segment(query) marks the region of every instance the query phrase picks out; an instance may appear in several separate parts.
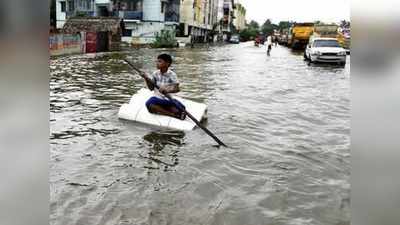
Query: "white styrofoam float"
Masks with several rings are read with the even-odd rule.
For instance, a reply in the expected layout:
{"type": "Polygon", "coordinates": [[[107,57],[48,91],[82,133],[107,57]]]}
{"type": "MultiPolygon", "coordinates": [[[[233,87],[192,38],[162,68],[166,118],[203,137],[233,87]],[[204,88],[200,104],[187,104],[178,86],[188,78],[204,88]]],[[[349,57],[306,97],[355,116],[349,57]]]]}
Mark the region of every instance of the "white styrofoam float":
{"type": "MultiPolygon", "coordinates": [[[[146,101],[155,94],[153,92],[147,89],[143,88],[131,97],[129,104],[123,104],[120,108],[118,115],[119,118],[127,120],[135,121],[147,124],[179,130],[185,131],[189,131],[194,129],[196,125],[188,116],[185,120],[180,120],[172,117],[152,114],[148,111],[145,105],[146,101]]],[[[199,121],[206,117],[207,109],[207,105],[178,97],[173,97],[185,105],[187,111],[191,114],[199,121]]]]}

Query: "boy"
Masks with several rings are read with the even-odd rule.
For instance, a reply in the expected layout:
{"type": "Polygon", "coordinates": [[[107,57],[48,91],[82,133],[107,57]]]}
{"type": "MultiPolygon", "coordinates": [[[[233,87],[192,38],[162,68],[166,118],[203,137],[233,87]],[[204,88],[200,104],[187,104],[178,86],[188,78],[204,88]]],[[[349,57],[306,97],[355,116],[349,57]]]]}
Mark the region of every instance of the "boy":
{"type": "Polygon", "coordinates": [[[151,97],[146,103],[146,106],[150,113],[159,114],[173,117],[177,118],[181,120],[185,120],[186,114],[182,109],[186,108],[183,104],[176,100],[170,100],[163,96],[163,94],[176,93],[180,91],[177,76],[173,71],[169,70],[169,68],[172,62],[172,57],[167,54],[162,54],[157,57],[157,61],[156,65],[158,70],[153,73],[151,77],[147,76],[147,74],[145,80],[147,85],[150,90],[154,90],[155,96],[151,97]],[[159,86],[159,90],[155,89],[155,88],[152,82],[159,86]]]}

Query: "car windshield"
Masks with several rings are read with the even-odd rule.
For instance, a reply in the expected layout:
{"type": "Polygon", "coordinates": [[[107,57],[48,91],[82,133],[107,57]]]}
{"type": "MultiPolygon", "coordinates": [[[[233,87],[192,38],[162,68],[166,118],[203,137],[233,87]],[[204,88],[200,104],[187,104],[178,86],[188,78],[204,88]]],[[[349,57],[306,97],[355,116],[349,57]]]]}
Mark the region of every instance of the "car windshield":
{"type": "Polygon", "coordinates": [[[312,46],[317,47],[340,47],[339,43],[335,40],[316,40],[315,42],[314,40],[314,45],[312,46]]]}

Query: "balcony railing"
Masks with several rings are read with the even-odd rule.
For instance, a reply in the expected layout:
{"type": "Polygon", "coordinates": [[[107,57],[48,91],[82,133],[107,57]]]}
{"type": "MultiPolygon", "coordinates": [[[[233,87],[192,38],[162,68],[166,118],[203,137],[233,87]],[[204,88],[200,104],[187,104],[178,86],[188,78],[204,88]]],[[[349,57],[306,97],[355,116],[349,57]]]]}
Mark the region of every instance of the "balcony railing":
{"type": "Polygon", "coordinates": [[[143,18],[143,12],[141,11],[116,11],[114,15],[120,18],[130,20],[142,20],[143,18]]]}

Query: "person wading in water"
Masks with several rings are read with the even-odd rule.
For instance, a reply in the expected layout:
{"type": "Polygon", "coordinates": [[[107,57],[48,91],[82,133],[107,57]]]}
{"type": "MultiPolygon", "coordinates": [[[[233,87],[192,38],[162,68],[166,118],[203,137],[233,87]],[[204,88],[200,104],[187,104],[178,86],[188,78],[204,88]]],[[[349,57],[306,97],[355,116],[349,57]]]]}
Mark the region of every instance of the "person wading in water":
{"type": "Polygon", "coordinates": [[[272,47],[272,38],[270,34],[267,38],[267,55],[270,56],[270,54],[272,47]]]}

